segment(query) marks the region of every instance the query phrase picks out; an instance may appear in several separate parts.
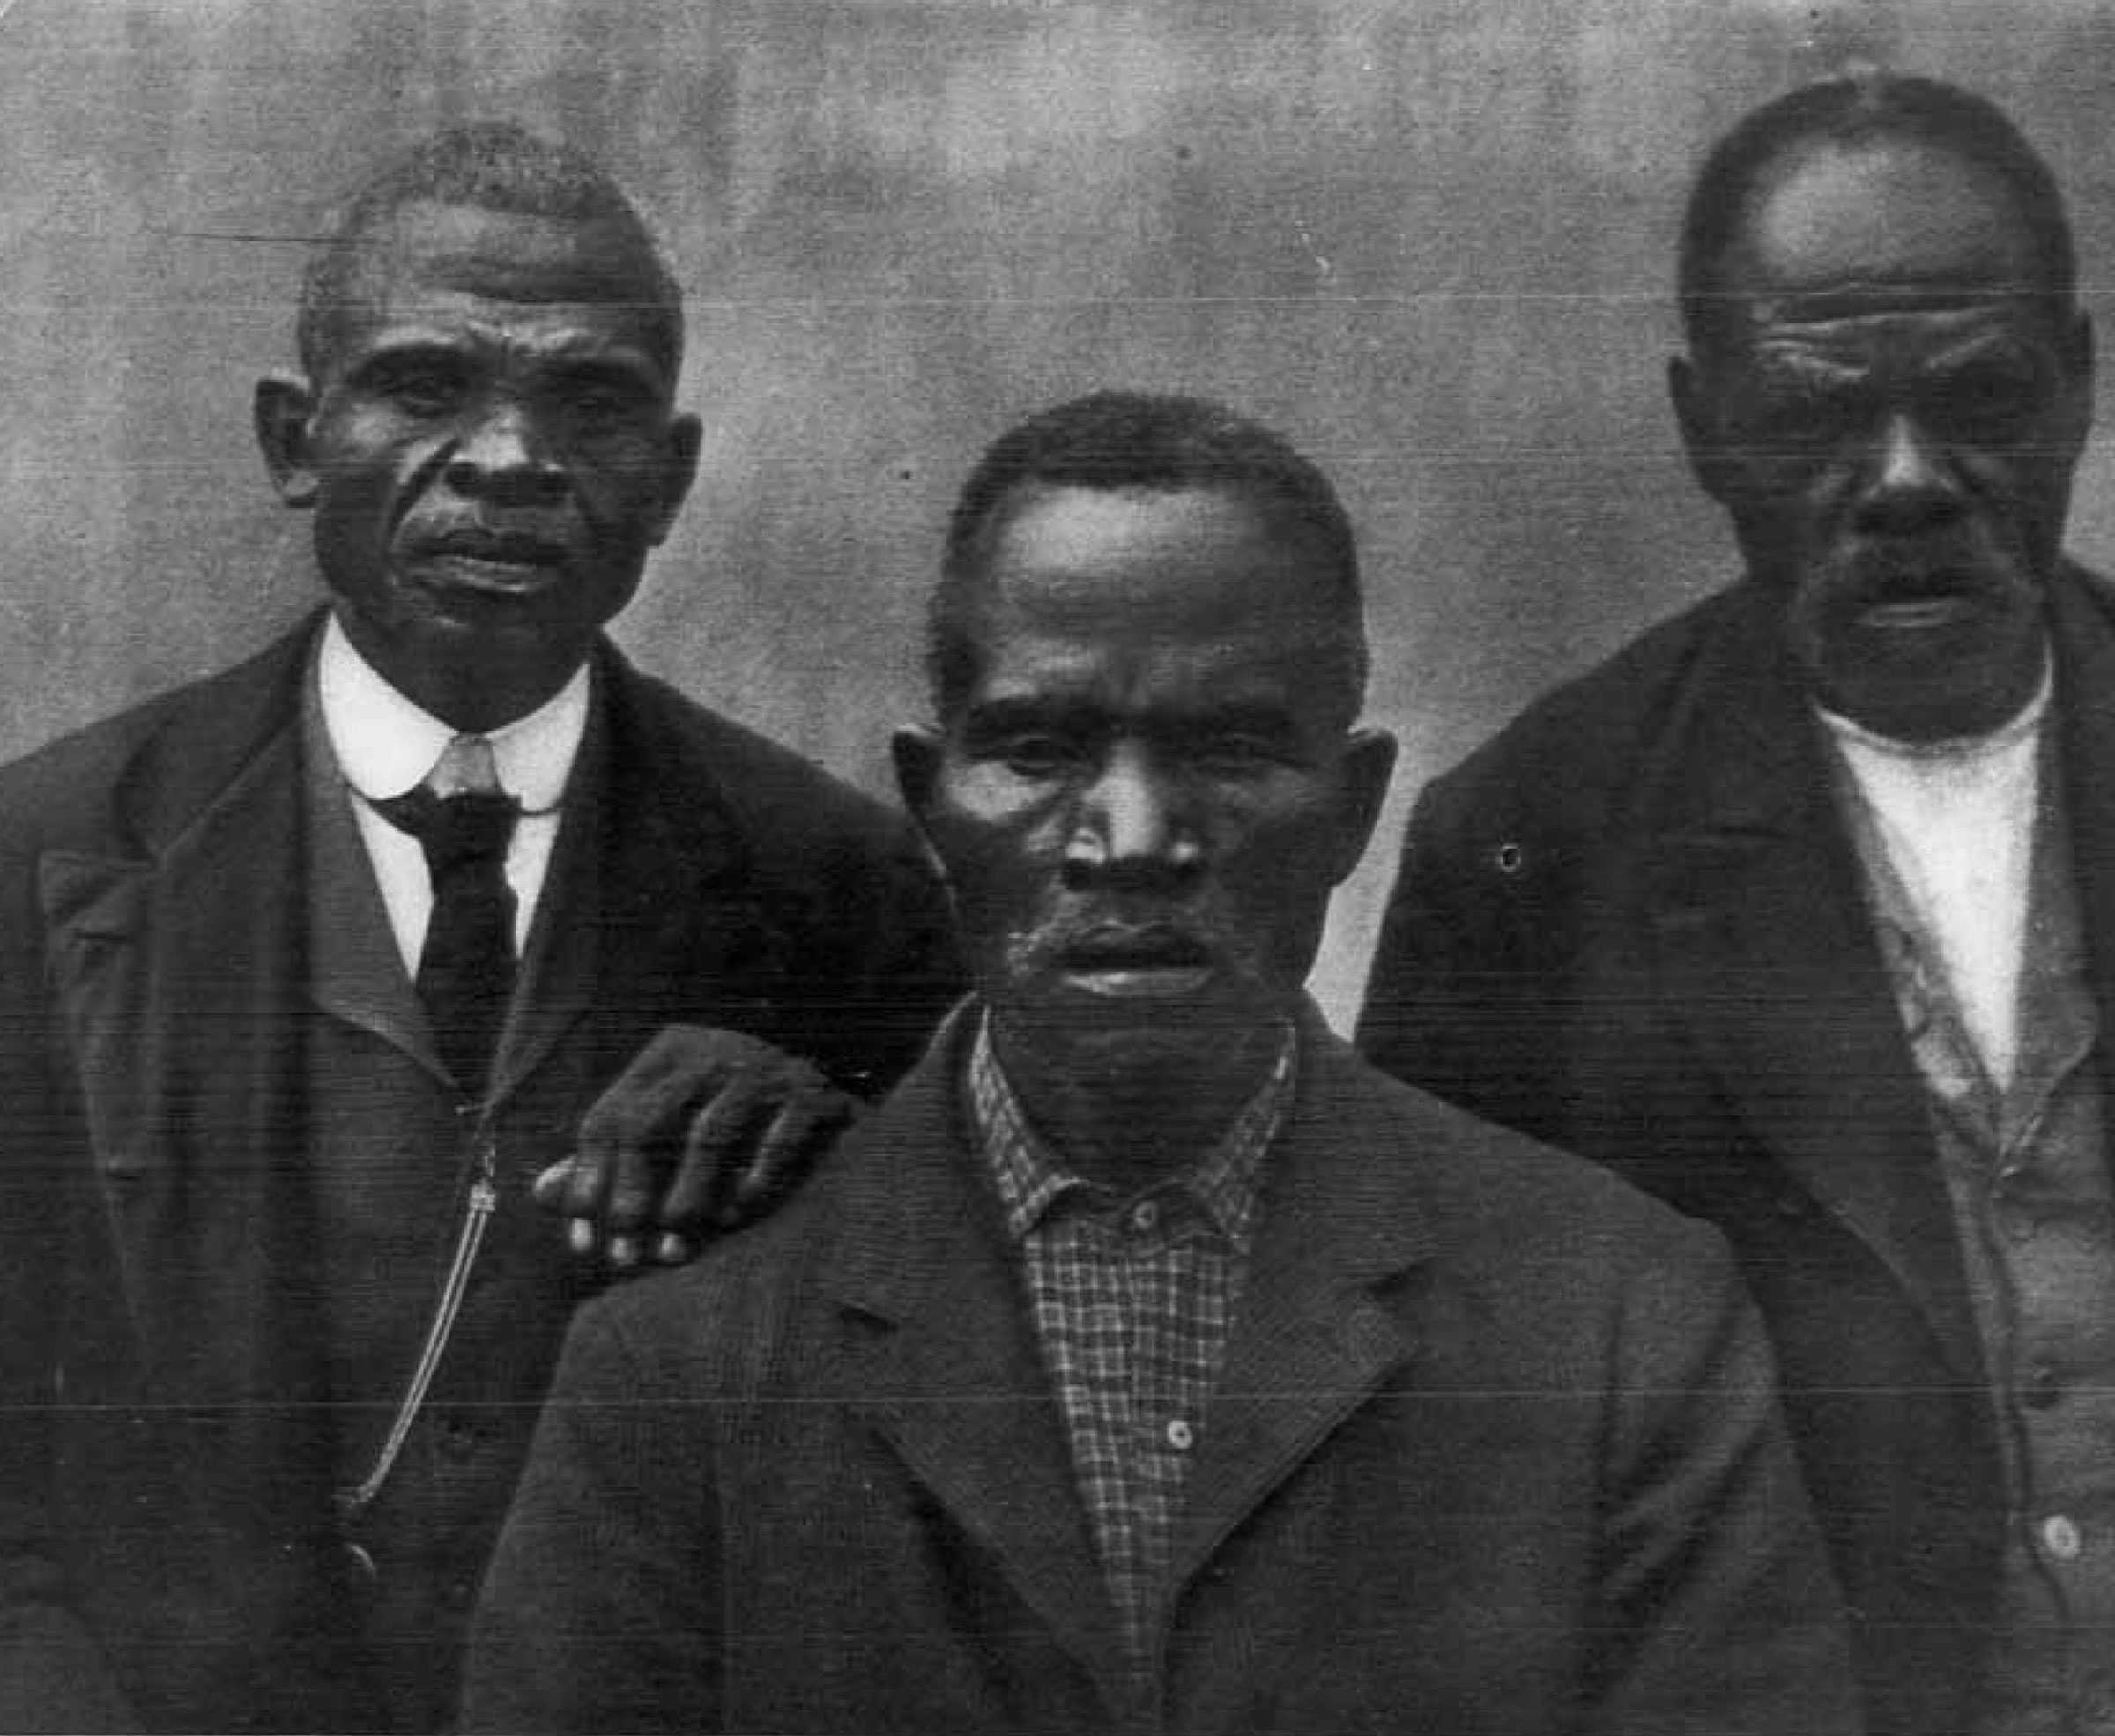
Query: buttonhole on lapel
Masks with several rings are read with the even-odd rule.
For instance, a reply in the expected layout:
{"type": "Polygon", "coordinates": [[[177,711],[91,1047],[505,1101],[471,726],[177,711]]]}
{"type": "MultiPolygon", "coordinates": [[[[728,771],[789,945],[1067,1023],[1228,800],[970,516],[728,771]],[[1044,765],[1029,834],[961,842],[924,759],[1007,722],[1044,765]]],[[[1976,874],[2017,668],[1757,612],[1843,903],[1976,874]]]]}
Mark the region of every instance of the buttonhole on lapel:
{"type": "Polygon", "coordinates": [[[1508,840],[1499,844],[1494,853],[1494,860],[1499,873],[1508,876],[1516,876],[1521,872],[1525,864],[1524,851],[1518,842],[1508,840]]]}
{"type": "Polygon", "coordinates": [[[1804,1193],[1796,1189],[1787,1188],[1777,1192],[1774,1203],[1778,1215],[1785,1220],[1795,1221],[1812,1216],[1814,1209],[1814,1202],[1804,1193]]]}
{"type": "Polygon", "coordinates": [[[1400,1324],[1393,1315],[1375,1298],[1364,1297],[1343,1322],[1339,1341],[1342,1352],[1354,1361],[1386,1364],[1414,1353],[1418,1347],[1417,1334],[1400,1324]]]}

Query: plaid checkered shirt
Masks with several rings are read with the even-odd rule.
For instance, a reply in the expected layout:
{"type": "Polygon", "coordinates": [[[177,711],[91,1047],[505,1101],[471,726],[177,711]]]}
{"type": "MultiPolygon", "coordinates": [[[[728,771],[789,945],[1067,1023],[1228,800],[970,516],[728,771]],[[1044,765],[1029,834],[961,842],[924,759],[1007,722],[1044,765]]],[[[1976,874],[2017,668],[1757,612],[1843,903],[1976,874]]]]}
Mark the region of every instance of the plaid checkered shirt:
{"type": "Polygon", "coordinates": [[[1262,1161],[1291,1099],[1295,1044],[1288,1027],[1268,1078],[1215,1146],[1191,1169],[1124,1199],[1069,1171],[1029,1126],[997,1059],[987,1018],[981,1025],[968,1065],[968,1103],[1000,1199],[1008,1234],[1018,1243],[1041,1347],[1067,1428],[1076,1475],[1136,1670],[1147,1666],[1147,1649],[1169,1589],[1165,1584],[1188,1468],[1200,1436],[1202,1414],[1225,1352],[1258,1222],[1262,1161]]]}

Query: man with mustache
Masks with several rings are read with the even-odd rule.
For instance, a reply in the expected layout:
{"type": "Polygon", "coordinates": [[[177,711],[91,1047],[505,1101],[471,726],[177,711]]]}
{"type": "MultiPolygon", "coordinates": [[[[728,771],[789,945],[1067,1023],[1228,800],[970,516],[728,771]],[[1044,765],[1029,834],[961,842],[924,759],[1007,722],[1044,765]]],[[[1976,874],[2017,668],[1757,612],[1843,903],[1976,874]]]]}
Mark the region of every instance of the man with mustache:
{"type": "Polygon", "coordinates": [[[701,425],[676,409],[682,308],[656,243],[619,188],[585,158],[502,126],[433,137],[368,182],[314,251],[298,321],[302,369],[259,384],[256,427],[278,493],[309,516],[329,608],[249,664],[60,743],[0,775],[0,1729],[437,1731],[452,1718],[462,1636],[568,1315],[602,1273],[531,1198],[534,1178],[572,1149],[589,1105],[668,1020],[719,1028],[681,1047],[696,1092],[719,1105],[692,1154],[709,1168],[716,1136],[792,1139],[844,1089],[873,1090],[907,1065],[954,989],[939,893],[900,821],[804,762],[633,671],[605,639],[690,485],[701,425]]]}
{"type": "Polygon", "coordinates": [[[993,445],[961,495],[930,619],[935,728],[898,733],[900,785],[946,879],[976,988],[903,1085],[848,1136],[787,1210],[687,1267],[604,1298],[579,1317],[491,1574],[471,1650],[465,1723],[476,1730],[1061,1732],[1826,1732],[1855,1728],[1837,1608],[1772,1402],[1759,1326],[1715,1237],[1598,1173],[1384,1079],[1329,1034],[1302,991],[1330,896],[1365,846],[1394,760],[1391,738],[1357,724],[1367,658],[1352,532],[1328,482],[1274,434],[1199,401],[1112,393],[1044,412],[993,445]]]}
{"type": "Polygon", "coordinates": [[[1884,1733],[2109,1729],[2115,1703],[2115,1213],[2110,1209],[2105,1045],[2115,1018],[2115,590],[2060,556],[2070,481],[2092,414],[2092,347],[2064,210],[2048,168],[2001,113],[1970,93],[1922,79],[1883,75],[1804,87],[1750,115],[1709,155],[1690,198],[1680,272],[1689,353],[1672,366],[1673,402],[1697,479],[1729,515],[1748,575],[1538,704],[1420,799],[1375,968],[1360,1041],[1379,1064],[1475,1109],[1595,1158],[1725,1233],[1770,1324],[1794,1443],[1848,1602],[1870,1725],[1884,1733]]]}

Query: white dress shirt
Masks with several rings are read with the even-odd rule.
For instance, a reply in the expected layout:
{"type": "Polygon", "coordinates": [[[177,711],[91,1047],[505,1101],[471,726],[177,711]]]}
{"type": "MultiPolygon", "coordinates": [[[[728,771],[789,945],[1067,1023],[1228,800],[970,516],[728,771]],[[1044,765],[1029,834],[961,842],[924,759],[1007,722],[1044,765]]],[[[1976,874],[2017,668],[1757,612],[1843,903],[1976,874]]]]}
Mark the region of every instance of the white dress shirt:
{"type": "MultiPolygon", "coordinates": [[[[407,972],[414,975],[432,911],[432,886],[420,843],[377,813],[369,804],[404,794],[424,782],[457,731],[421,708],[390,685],[356,649],[334,614],[329,621],[318,657],[319,701],[324,725],[407,972]]],[[[559,805],[587,725],[590,674],[584,664],[558,693],[537,710],[484,736],[493,750],[501,785],[523,808],[508,847],[505,873],[516,899],[513,941],[518,956],[526,945],[559,827],[559,805]]]]}

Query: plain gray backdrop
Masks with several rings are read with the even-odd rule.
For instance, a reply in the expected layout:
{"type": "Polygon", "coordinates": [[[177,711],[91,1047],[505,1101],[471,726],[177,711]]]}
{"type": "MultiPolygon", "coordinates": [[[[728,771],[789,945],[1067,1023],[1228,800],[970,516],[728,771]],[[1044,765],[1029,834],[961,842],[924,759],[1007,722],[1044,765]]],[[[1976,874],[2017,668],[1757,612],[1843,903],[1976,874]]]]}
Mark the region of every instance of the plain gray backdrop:
{"type": "MultiPolygon", "coordinates": [[[[0,754],[7,756],[261,645],[313,599],[304,519],[276,507],[248,435],[253,377],[286,362],[303,241],[344,188],[417,134],[464,118],[511,117],[597,153],[664,230],[691,300],[685,397],[708,425],[701,483],[618,636],[651,670],[879,790],[887,725],[921,714],[916,618],[953,491],[982,445],[1028,410],[1105,384],[1203,390],[1280,425],[1332,472],[1362,534],[1377,664],[1369,713],[1404,738],[1395,802],[1365,869],[1339,904],[1316,987],[1340,1026],[1354,1010],[1407,797],[1540,691],[1730,575],[1729,544],[1685,472],[1663,395],[1678,207],[1697,153],[1744,109],[1800,80],[1863,59],[1960,79],[2004,103],[2050,156],[2073,202],[2088,298],[2102,308],[2115,265],[2115,5],[2086,0],[1161,0],[1161,4],[972,0],[15,0],[0,13],[0,754]]],[[[2089,560],[2115,550],[2109,449],[2096,442],[2082,466],[2072,544],[2089,560]]]]}

